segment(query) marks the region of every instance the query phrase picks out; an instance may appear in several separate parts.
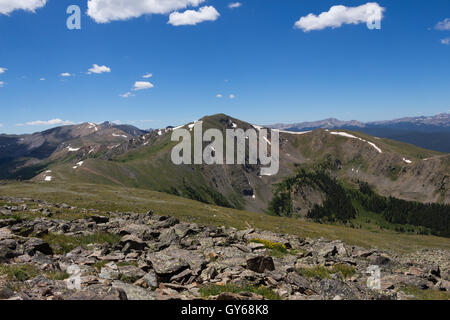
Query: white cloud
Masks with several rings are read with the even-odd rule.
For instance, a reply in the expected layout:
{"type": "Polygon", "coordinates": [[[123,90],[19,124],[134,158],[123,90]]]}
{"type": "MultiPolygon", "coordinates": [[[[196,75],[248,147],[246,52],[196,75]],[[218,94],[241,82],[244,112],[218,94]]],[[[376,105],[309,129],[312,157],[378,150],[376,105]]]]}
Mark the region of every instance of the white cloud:
{"type": "Polygon", "coordinates": [[[377,3],[369,3],[356,7],[346,7],[342,5],[339,5],[331,7],[328,12],[323,12],[319,15],[310,14],[301,18],[295,23],[295,27],[306,32],[314,30],[321,30],[329,27],[334,28],[340,27],[344,24],[356,24],[365,23],[369,21],[376,11],[380,13],[382,19],[385,8],[383,8],[377,3]]]}
{"type": "Polygon", "coordinates": [[[135,82],[133,90],[136,91],[150,89],[154,87],[154,85],[152,83],[144,81],[138,81],[136,82],[135,82]]]}
{"type": "Polygon", "coordinates": [[[73,76],[69,73],[61,73],[61,76],[64,77],[70,77],[73,76]]]}
{"type": "Polygon", "coordinates": [[[230,94],[229,97],[230,99],[234,99],[237,97],[233,94],[230,94]]]}
{"type": "Polygon", "coordinates": [[[435,25],[435,29],[440,30],[444,30],[442,31],[449,30],[450,30],[450,18],[447,18],[442,21],[438,22],[436,26],[435,25]]]}
{"type": "Polygon", "coordinates": [[[178,12],[174,12],[170,14],[168,23],[175,26],[188,25],[195,25],[202,22],[207,21],[213,21],[217,20],[220,15],[216,9],[212,6],[205,6],[196,11],[194,10],[187,10],[182,13],[178,12]]]}
{"type": "Polygon", "coordinates": [[[16,10],[24,10],[34,12],[35,10],[45,6],[47,0],[0,0],[0,14],[4,14],[7,15],[16,10]]]}
{"type": "Polygon", "coordinates": [[[47,79],[43,78],[38,79],[41,81],[45,81],[47,79]]]}
{"type": "Polygon", "coordinates": [[[0,74],[6,73],[5,72],[9,69],[5,68],[0,67],[0,74]]]}
{"type": "Polygon", "coordinates": [[[93,74],[91,73],[98,74],[107,73],[111,72],[111,69],[108,67],[104,65],[102,66],[96,65],[98,64],[93,64],[93,67],[88,70],[88,74],[93,74]]]}
{"type": "Polygon", "coordinates": [[[0,82],[0,88],[4,86],[5,82],[1,81],[0,82]]]}
{"type": "Polygon", "coordinates": [[[217,94],[216,97],[219,98],[223,98],[223,95],[221,94],[217,94]]]}
{"type": "Polygon", "coordinates": [[[450,45],[450,38],[444,38],[446,39],[442,39],[441,42],[442,44],[446,45],[450,45]]]}
{"type": "Polygon", "coordinates": [[[146,79],[153,77],[153,74],[149,73],[146,74],[142,76],[142,77],[146,79]]]}
{"type": "Polygon", "coordinates": [[[133,92],[127,92],[123,94],[118,95],[123,98],[127,98],[131,96],[133,96],[135,95],[131,93],[133,92]]]}
{"type": "MultiPolygon", "coordinates": [[[[62,120],[57,118],[56,119],[52,119],[47,121],[40,121],[42,120],[33,121],[25,123],[26,126],[32,126],[51,125],[70,125],[74,124],[74,122],[66,120],[62,120]]],[[[25,124],[21,124],[17,124],[17,126],[23,126],[25,124]]]]}
{"type": "Polygon", "coordinates": [[[107,23],[118,20],[125,20],[142,16],[148,14],[167,14],[176,10],[184,9],[190,6],[196,7],[206,0],[125,0],[88,0],[88,7],[87,14],[98,23],[107,23]]]}
{"type": "Polygon", "coordinates": [[[238,2],[234,2],[232,3],[231,3],[227,6],[231,9],[238,8],[242,6],[242,3],[238,2]]]}

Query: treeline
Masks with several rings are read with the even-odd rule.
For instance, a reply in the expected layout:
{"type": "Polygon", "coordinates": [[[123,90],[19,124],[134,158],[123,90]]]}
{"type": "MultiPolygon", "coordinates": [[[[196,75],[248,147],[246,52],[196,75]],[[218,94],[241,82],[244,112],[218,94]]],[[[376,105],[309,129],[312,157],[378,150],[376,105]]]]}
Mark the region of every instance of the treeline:
{"type": "Polygon", "coordinates": [[[333,222],[340,221],[345,223],[356,217],[356,211],[346,190],[338,183],[336,179],[331,177],[323,171],[314,171],[308,172],[302,168],[294,177],[288,178],[275,186],[274,196],[269,206],[269,211],[273,214],[280,216],[287,216],[291,217],[293,215],[292,194],[298,186],[305,185],[309,185],[321,191],[327,196],[322,206],[316,204],[308,213],[307,217],[318,221],[333,222]]]}
{"type": "MultiPolygon", "coordinates": [[[[346,223],[355,218],[358,211],[355,207],[356,202],[366,211],[373,212],[383,216],[384,220],[393,224],[422,227],[420,231],[440,236],[450,237],[450,205],[440,204],[426,204],[389,197],[380,196],[365,182],[359,182],[359,188],[345,187],[323,170],[307,171],[302,169],[293,177],[288,178],[275,186],[274,196],[269,206],[269,212],[275,215],[293,217],[293,211],[292,196],[301,185],[308,185],[322,192],[327,197],[322,205],[316,205],[307,213],[307,217],[315,221],[326,222],[339,222],[346,223]]],[[[405,231],[402,227],[397,227],[396,231],[405,231]]]]}
{"type": "Polygon", "coordinates": [[[404,224],[416,226],[421,226],[430,229],[432,234],[442,236],[450,237],[450,205],[431,203],[424,204],[424,203],[403,200],[391,197],[384,197],[376,194],[370,186],[365,182],[359,182],[359,192],[353,192],[354,197],[359,201],[366,210],[374,212],[383,215],[384,219],[389,222],[395,224],[404,224]]]}

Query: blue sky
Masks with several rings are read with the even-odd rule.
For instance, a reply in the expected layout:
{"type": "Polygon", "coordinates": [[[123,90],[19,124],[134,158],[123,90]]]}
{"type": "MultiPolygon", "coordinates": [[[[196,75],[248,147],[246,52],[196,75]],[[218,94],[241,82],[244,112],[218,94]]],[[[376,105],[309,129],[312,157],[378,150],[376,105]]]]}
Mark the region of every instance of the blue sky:
{"type": "Polygon", "coordinates": [[[365,5],[368,1],[266,0],[240,0],[240,6],[228,7],[237,1],[211,0],[178,0],[187,7],[170,7],[176,0],[136,1],[124,1],[133,8],[114,8],[120,0],[91,0],[91,10],[88,15],[88,0],[29,0],[37,4],[34,12],[22,10],[25,0],[10,0],[17,8],[0,8],[0,132],[13,133],[35,132],[62,123],[119,121],[143,128],[153,128],[183,124],[209,114],[224,113],[255,123],[298,122],[332,117],[368,121],[418,115],[430,115],[450,111],[450,6],[448,0],[420,1],[376,1],[379,6],[385,8],[380,30],[369,30],[365,22],[307,31],[294,25],[302,17],[329,11],[332,6],[343,5],[349,8],[365,5]],[[81,30],[68,30],[66,26],[66,8],[73,3],[82,9],[81,30]],[[111,71],[97,74],[88,71],[95,64],[111,71]],[[162,3],[168,7],[145,7],[145,2],[162,3]],[[137,17],[122,17],[130,11],[137,17]],[[152,87],[144,90],[135,90],[135,83],[139,88],[152,87]],[[71,77],[62,77],[62,73],[70,73],[71,77]],[[142,78],[150,73],[152,77],[142,78]]]}

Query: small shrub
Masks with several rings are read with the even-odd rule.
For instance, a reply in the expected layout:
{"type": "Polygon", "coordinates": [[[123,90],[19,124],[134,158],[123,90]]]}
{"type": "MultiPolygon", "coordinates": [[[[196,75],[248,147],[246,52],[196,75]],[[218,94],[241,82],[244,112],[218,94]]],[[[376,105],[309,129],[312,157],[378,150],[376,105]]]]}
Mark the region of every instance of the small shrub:
{"type": "Polygon", "coordinates": [[[432,290],[433,289],[422,290],[416,287],[414,287],[408,286],[410,287],[405,287],[401,289],[405,294],[414,296],[415,297],[411,299],[420,300],[450,300],[450,292],[446,291],[432,290]]]}
{"type": "Polygon", "coordinates": [[[31,279],[39,275],[40,271],[40,270],[35,267],[31,265],[21,264],[17,264],[15,265],[0,265],[0,274],[6,275],[9,280],[14,280],[23,282],[27,280],[31,279]]]}
{"type": "Polygon", "coordinates": [[[323,266],[315,266],[317,267],[307,268],[302,268],[298,270],[301,275],[308,278],[319,278],[321,279],[330,278],[331,273],[330,270],[323,266]]]}
{"type": "Polygon", "coordinates": [[[71,251],[75,248],[81,246],[86,247],[90,244],[97,244],[108,243],[112,245],[119,243],[120,239],[119,235],[115,235],[107,233],[96,233],[96,234],[84,236],[71,236],[55,234],[49,234],[44,236],[43,239],[45,241],[50,245],[55,253],[60,254],[65,254],[71,251]]]}
{"type": "Polygon", "coordinates": [[[250,240],[250,242],[263,244],[265,248],[271,249],[272,250],[276,250],[280,252],[287,253],[287,249],[285,245],[283,244],[267,240],[255,238],[255,239],[250,240]]]}
{"type": "Polygon", "coordinates": [[[329,268],[322,266],[317,266],[310,268],[302,268],[298,270],[300,274],[305,277],[312,278],[319,278],[321,279],[330,278],[332,274],[337,274],[343,279],[349,278],[354,275],[356,271],[354,267],[342,264],[337,264],[329,268]]]}
{"type": "Polygon", "coordinates": [[[356,271],[354,267],[348,265],[342,264],[337,264],[332,267],[331,273],[337,273],[341,275],[343,279],[349,278],[356,274],[356,271]]]}
{"type": "Polygon", "coordinates": [[[70,276],[68,273],[61,271],[53,271],[45,274],[45,277],[50,280],[64,280],[70,278],[70,276]]]}

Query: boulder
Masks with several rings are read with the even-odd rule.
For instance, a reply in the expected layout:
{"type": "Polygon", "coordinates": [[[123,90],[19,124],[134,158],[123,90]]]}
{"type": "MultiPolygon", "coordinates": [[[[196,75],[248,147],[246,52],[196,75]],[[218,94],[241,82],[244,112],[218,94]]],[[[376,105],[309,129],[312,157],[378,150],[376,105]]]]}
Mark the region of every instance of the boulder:
{"type": "Polygon", "coordinates": [[[145,301],[154,300],[156,299],[156,295],[155,293],[151,291],[135,285],[130,284],[120,281],[115,281],[111,284],[114,289],[118,289],[124,291],[126,295],[128,300],[138,300],[145,301]]]}
{"type": "Polygon", "coordinates": [[[124,251],[132,250],[136,250],[140,251],[144,250],[147,246],[147,244],[136,236],[134,235],[126,235],[122,237],[120,241],[120,245],[124,246],[124,251]]]}
{"type": "Polygon", "coordinates": [[[153,290],[157,288],[159,284],[156,274],[153,270],[146,274],[140,279],[137,281],[136,281],[135,285],[138,285],[144,288],[148,288],[153,290]]]}
{"type": "Polygon", "coordinates": [[[31,238],[24,244],[25,252],[31,256],[33,256],[36,252],[40,252],[46,255],[51,255],[53,254],[53,250],[51,248],[49,244],[42,240],[37,238],[31,238]]]}
{"type": "Polygon", "coordinates": [[[151,263],[155,271],[159,276],[163,276],[172,275],[181,271],[189,267],[189,264],[179,258],[170,256],[164,252],[155,252],[157,253],[152,253],[148,255],[148,259],[151,263]]]}
{"type": "Polygon", "coordinates": [[[256,256],[258,257],[254,257],[247,260],[247,268],[255,272],[260,273],[264,273],[267,269],[267,271],[271,271],[275,270],[275,268],[273,260],[271,257],[263,256],[256,256]]]}
{"type": "Polygon", "coordinates": [[[127,295],[123,289],[119,288],[113,288],[103,287],[99,285],[93,285],[82,291],[77,291],[65,296],[60,297],[61,299],[66,300],[74,300],[81,301],[92,300],[96,301],[101,300],[128,300],[127,295]]]}
{"type": "Polygon", "coordinates": [[[110,280],[115,280],[119,279],[120,275],[119,270],[117,266],[114,262],[111,262],[102,267],[99,276],[101,279],[110,280]]]}
{"type": "Polygon", "coordinates": [[[108,223],[109,222],[109,218],[104,216],[96,215],[94,215],[89,218],[94,222],[98,224],[108,223]]]}

